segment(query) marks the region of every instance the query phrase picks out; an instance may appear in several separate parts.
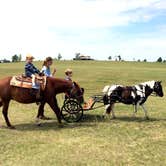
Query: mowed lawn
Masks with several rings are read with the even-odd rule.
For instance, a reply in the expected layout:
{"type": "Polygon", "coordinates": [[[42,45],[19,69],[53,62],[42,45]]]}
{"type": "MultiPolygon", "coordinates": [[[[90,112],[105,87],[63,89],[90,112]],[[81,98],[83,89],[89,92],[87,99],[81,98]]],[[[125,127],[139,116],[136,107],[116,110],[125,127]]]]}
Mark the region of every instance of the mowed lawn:
{"type": "MultiPolygon", "coordinates": [[[[2,127],[0,130],[0,166],[37,166],[44,165],[48,166],[77,165],[103,166],[110,165],[116,166],[123,165],[129,165],[133,166],[138,165],[162,166],[166,165],[166,97],[161,98],[150,96],[146,104],[150,119],[145,121],[143,112],[140,108],[135,119],[132,116],[133,110],[133,106],[118,104],[115,107],[117,119],[103,119],[102,115],[104,107],[93,111],[85,112],[84,117],[81,122],[69,124],[63,121],[63,127],[59,127],[55,116],[52,110],[47,105],[45,109],[45,114],[53,119],[46,121],[42,121],[42,127],[35,126],[35,119],[38,108],[36,104],[24,105],[12,101],[9,110],[9,117],[16,130],[10,130],[5,127],[6,125],[3,117],[0,115],[0,124],[2,127]]],[[[166,93],[166,64],[152,63],[120,62],[79,61],[54,61],[57,69],[57,77],[64,77],[64,70],[69,67],[73,69],[74,73],[73,80],[79,82],[81,86],[85,88],[85,99],[94,94],[100,93],[105,85],[114,84],[118,84],[131,85],[150,80],[162,80],[163,89],[166,93]]],[[[10,64],[0,64],[0,78],[12,75],[17,75],[23,73],[24,63],[12,63],[10,64]]],[[[58,96],[59,105],[61,106],[63,101],[63,95],[58,96]]],[[[41,68],[42,62],[34,62],[37,67],[41,68]]]]}

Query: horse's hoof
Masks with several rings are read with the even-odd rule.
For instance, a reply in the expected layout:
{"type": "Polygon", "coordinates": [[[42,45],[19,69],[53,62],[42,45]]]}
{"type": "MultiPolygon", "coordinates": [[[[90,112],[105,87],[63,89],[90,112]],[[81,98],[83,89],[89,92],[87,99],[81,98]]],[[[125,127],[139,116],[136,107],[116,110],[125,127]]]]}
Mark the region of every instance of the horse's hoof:
{"type": "Polygon", "coordinates": [[[46,120],[51,120],[51,118],[44,116],[40,116],[39,119],[46,120]]]}
{"type": "Polygon", "coordinates": [[[9,129],[17,129],[13,126],[8,126],[9,129]]]}
{"type": "Polygon", "coordinates": [[[65,126],[61,123],[59,123],[58,126],[59,128],[63,128],[65,126]]]}
{"type": "Polygon", "coordinates": [[[107,117],[104,115],[102,115],[102,118],[105,119],[107,117]]]}

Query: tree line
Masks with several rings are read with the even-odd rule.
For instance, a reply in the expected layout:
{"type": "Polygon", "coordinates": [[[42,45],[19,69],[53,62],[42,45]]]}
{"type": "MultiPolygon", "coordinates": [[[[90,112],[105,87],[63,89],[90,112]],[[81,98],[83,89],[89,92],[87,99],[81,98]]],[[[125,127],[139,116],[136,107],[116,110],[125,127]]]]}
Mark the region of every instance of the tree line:
{"type": "Polygon", "coordinates": [[[160,56],[157,60],[157,62],[161,63],[164,62],[165,64],[166,60],[163,60],[160,56]]]}
{"type": "MultiPolygon", "coordinates": [[[[20,62],[22,59],[22,55],[20,53],[19,55],[15,54],[16,55],[13,55],[11,59],[12,59],[12,62],[20,62]]],[[[57,57],[58,58],[53,58],[56,60],[61,60],[62,59],[62,55],[59,53],[57,57]]]]}
{"type": "MultiPolygon", "coordinates": [[[[114,59],[116,61],[125,61],[123,60],[122,59],[120,55],[117,56],[116,55],[113,59],[111,55],[110,57],[109,55],[108,60],[113,60],[114,59]]],[[[162,59],[162,57],[160,57],[155,61],[160,63],[163,62],[164,62],[165,64],[166,60],[162,59]]],[[[143,59],[142,62],[147,62],[147,59],[143,59]]],[[[141,62],[140,58],[139,60],[138,58],[137,62],[141,62]]],[[[132,60],[135,61],[135,58],[132,60]]]]}
{"type": "MultiPolygon", "coordinates": [[[[20,62],[22,59],[22,55],[20,54],[16,54],[12,56],[12,60],[10,61],[15,62],[20,62]]],[[[116,61],[125,61],[123,60],[122,59],[121,55],[117,55],[119,56],[115,56],[113,59],[111,55],[110,57],[109,55],[108,60],[113,60],[114,59],[116,61]]],[[[163,62],[164,64],[166,61],[165,59],[162,59],[162,57],[160,57],[155,61],[161,63],[163,62]]],[[[53,58],[56,60],[61,60],[62,59],[62,55],[59,53],[57,57],[53,58]]],[[[79,59],[79,56],[82,54],[79,53],[78,55],[76,52],[75,57],[75,59],[79,59]]],[[[144,59],[143,62],[147,62],[147,59],[144,59]]],[[[136,61],[141,62],[141,60],[139,59],[136,61]]],[[[2,62],[1,63],[4,61],[5,63],[6,58],[5,60],[1,60],[2,62]]],[[[135,61],[134,59],[133,61],[135,61]]]]}

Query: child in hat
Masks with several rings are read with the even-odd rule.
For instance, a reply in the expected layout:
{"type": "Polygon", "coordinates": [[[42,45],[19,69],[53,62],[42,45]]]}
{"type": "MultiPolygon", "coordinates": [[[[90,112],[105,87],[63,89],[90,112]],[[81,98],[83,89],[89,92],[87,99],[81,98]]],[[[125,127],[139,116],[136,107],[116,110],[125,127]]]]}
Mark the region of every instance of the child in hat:
{"type": "Polygon", "coordinates": [[[69,81],[72,81],[73,72],[71,68],[70,70],[69,68],[65,70],[65,75],[66,75],[65,79],[69,81]]]}
{"type": "MultiPolygon", "coordinates": [[[[73,82],[72,81],[72,77],[73,73],[71,68],[70,70],[69,68],[65,70],[65,76],[66,74],[65,80],[73,82]]],[[[68,94],[65,94],[65,99],[68,99],[69,98],[68,94]]]]}
{"type": "Polygon", "coordinates": [[[27,54],[26,58],[25,71],[25,76],[27,77],[31,77],[32,79],[32,87],[35,87],[35,79],[36,75],[40,74],[40,72],[32,63],[34,58],[31,54],[27,54]]]}

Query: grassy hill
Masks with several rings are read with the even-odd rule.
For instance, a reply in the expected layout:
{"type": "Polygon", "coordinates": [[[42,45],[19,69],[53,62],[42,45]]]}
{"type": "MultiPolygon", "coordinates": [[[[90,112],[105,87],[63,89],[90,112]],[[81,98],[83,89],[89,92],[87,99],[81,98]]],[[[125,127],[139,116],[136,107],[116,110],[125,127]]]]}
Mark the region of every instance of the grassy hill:
{"type": "MultiPolygon", "coordinates": [[[[41,127],[37,127],[35,124],[35,117],[37,113],[37,104],[25,105],[12,101],[9,110],[9,117],[12,124],[16,126],[16,130],[12,130],[6,129],[4,118],[0,116],[0,125],[4,126],[0,130],[0,165],[4,166],[9,165],[15,166],[44,165],[119,165],[166,165],[166,160],[165,156],[166,150],[166,105],[165,98],[150,97],[146,104],[149,113],[150,121],[145,120],[143,111],[140,108],[136,118],[132,118],[133,107],[120,104],[116,104],[115,108],[117,119],[102,119],[102,115],[104,108],[86,112],[82,121],[78,123],[69,124],[63,121],[64,127],[59,129],[56,117],[47,105],[45,109],[45,114],[54,119],[49,121],[43,121],[41,127]]],[[[158,63],[119,62],[93,61],[55,61],[54,63],[57,69],[57,77],[64,77],[64,70],[69,67],[73,69],[74,73],[73,80],[79,82],[81,86],[85,88],[85,99],[88,100],[88,97],[96,93],[100,93],[103,87],[110,84],[118,84],[131,85],[150,80],[163,80],[164,93],[166,90],[166,65],[158,63]]],[[[17,75],[23,73],[24,63],[0,64],[0,78],[11,75],[17,75]]],[[[61,106],[63,101],[63,95],[58,96],[59,105],[61,106]]],[[[35,62],[35,65],[39,68],[41,68],[42,62],[35,62]]]]}

